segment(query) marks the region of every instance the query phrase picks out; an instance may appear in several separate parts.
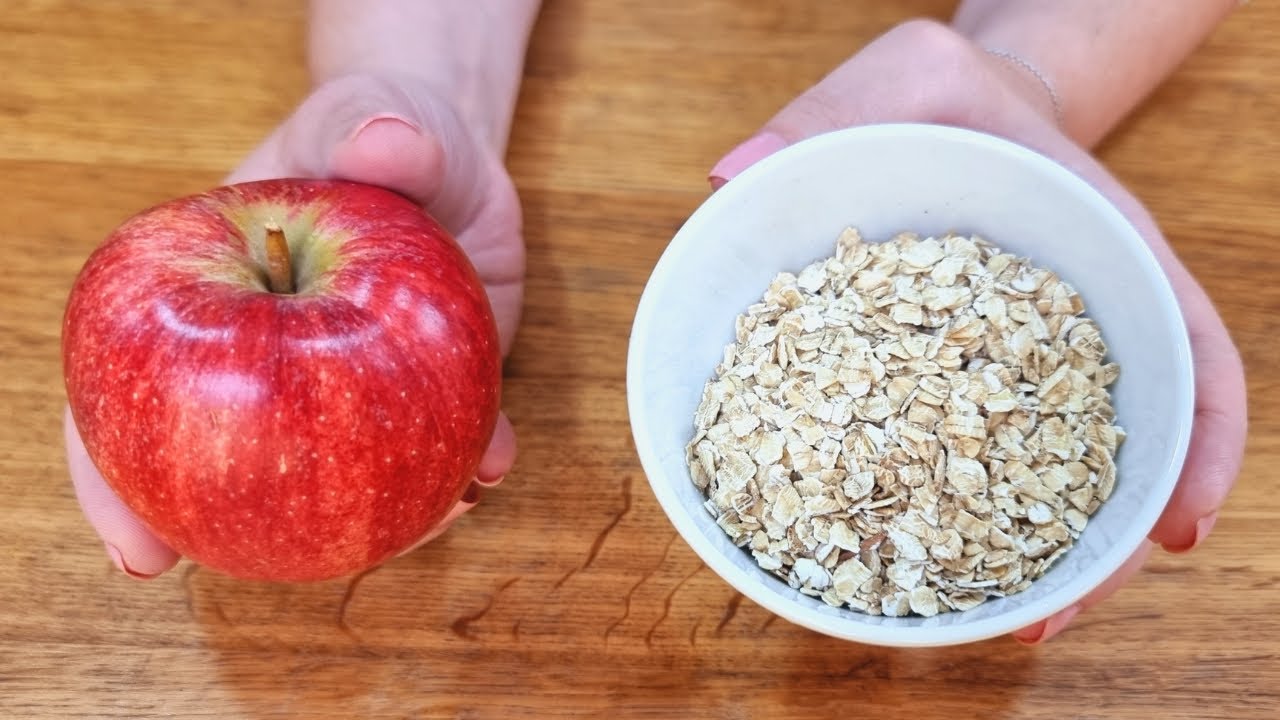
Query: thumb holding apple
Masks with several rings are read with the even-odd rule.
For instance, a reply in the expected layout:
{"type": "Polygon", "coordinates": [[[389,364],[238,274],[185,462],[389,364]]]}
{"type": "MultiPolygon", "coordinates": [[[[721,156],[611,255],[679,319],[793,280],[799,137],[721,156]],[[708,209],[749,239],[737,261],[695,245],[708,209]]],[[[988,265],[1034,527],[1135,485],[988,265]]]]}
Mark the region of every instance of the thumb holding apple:
{"type": "MultiPolygon", "coordinates": [[[[382,75],[348,75],[320,85],[227,179],[228,184],[280,177],[346,179],[390,189],[420,204],[451,233],[468,256],[484,286],[494,316],[502,356],[509,351],[519,319],[523,285],[524,257],[519,200],[500,158],[503,149],[483,140],[451,105],[414,78],[382,75]]],[[[104,481],[88,454],[69,412],[65,424],[69,468],[76,495],[87,518],[102,539],[112,560],[125,574],[142,579],[154,577],[175,566],[180,556],[155,535],[104,481]]],[[[418,544],[432,540],[478,501],[480,488],[497,485],[515,460],[515,436],[509,421],[500,414],[487,449],[479,463],[475,482],[448,515],[429,530],[418,544]]]]}

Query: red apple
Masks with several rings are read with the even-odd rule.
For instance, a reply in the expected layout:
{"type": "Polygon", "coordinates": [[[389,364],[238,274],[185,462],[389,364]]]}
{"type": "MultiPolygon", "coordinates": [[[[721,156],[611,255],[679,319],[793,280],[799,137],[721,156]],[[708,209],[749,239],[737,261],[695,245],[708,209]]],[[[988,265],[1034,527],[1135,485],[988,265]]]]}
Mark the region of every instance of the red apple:
{"type": "Polygon", "coordinates": [[[63,327],[64,374],[73,418],[92,460],[115,492],[164,541],[194,561],[240,578],[285,581],[317,580],[350,574],[383,562],[413,544],[441,520],[465,492],[489,443],[499,411],[501,363],[495,322],[482,283],[455,240],[417,205],[387,190],[346,182],[287,179],[233,185],[163,204],[129,219],[90,256],[71,291],[63,327]]]}

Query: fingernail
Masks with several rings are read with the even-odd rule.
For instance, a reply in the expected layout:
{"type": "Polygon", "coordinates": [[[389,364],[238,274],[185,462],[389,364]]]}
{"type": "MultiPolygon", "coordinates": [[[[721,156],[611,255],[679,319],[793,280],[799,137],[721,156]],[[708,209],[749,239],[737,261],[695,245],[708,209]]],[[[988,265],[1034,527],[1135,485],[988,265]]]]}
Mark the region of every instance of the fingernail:
{"type": "Polygon", "coordinates": [[[754,136],[740,144],[719,160],[711,170],[708,180],[714,190],[716,190],[760,160],[786,147],[788,143],[783,137],[771,132],[764,132],[754,136]]]}
{"type": "Polygon", "coordinates": [[[158,576],[155,574],[147,574],[138,572],[130,568],[119,549],[110,543],[105,543],[106,551],[113,562],[123,573],[133,578],[140,580],[149,580],[158,576]]]}
{"type": "Polygon", "coordinates": [[[1037,625],[1015,633],[1013,637],[1019,642],[1026,645],[1035,645],[1045,641],[1062,632],[1079,613],[1082,608],[1078,603],[1073,605],[1059,612],[1037,625]]]}
{"type": "Polygon", "coordinates": [[[1216,523],[1218,513],[1215,511],[1203,517],[1196,523],[1195,528],[1194,535],[1189,541],[1179,544],[1175,543],[1163,545],[1164,549],[1171,553],[1184,553],[1193,549],[1199,545],[1205,540],[1212,530],[1216,523]]]}
{"type": "Polygon", "coordinates": [[[491,480],[485,480],[477,477],[475,481],[477,484],[486,489],[495,487],[502,483],[504,479],[505,475],[501,475],[491,480]]]}
{"type": "Polygon", "coordinates": [[[366,120],[352,131],[347,140],[354,140],[358,137],[364,135],[382,133],[399,134],[407,131],[416,136],[422,134],[421,128],[407,119],[395,114],[384,114],[373,116],[366,120]]]}

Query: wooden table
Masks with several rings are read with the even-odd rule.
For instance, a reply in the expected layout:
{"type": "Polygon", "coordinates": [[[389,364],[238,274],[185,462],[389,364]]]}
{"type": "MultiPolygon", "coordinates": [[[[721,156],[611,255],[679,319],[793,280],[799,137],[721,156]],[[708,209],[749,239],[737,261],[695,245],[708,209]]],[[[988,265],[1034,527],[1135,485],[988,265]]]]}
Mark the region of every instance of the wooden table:
{"type": "Polygon", "coordinates": [[[947,2],[550,1],[535,34],[509,161],[525,205],[530,260],[526,320],[507,371],[507,408],[521,436],[522,454],[507,483],[443,539],[353,582],[284,587],[239,583],[187,564],[145,585],[117,574],[79,513],[66,477],[60,430],[59,324],[66,292],[85,255],[121,219],[144,206],[216,183],[306,93],[302,2],[8,0],[0,24],[0,578],[0,716],[7,718],[306,718],[715,717],[1272,718],[1280,716],[1280,417],[1279,264],[1276,259],[1280,70],[1280,6],[1257,2],[1240,11],[1099,153],[1148,205],[1222,310],[1247,360],[1253,408],[1248,463],[1215,533],[1201,550],[1183,557],[1159,554],[1133,583],[1048,646],[1028,650],[1007,639],[933,651],[899,651],[845,644],[778,621],[722,583],[676,536],[647,487],[632,447],[624,398],[625,347],[635,302],[664,242],[706,195],[705,171],[724,151],[831,66],[895,22],[916,14],[946,15],[947,2]]]}

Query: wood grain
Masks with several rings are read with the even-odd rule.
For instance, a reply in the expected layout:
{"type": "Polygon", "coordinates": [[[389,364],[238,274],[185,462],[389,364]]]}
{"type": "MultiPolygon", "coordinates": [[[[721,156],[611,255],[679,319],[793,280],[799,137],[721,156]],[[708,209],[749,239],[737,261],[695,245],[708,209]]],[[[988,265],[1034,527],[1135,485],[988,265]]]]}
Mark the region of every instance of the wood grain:
{"type": "Polygon", "coordinates": [[[1006,639],[936,651],[894,651],[841,643],[778,621],[724,584],[678,539],[650,493],[633,452],[624,399],[625,348],[635,302],[665,241],[706,195],[705,173],[715,159],[833,65],[900,19],[949,12],[949,2],[550,0],[536,31],[508,159],[525,205],[530,262],[526,319],[508,369],[508,406],[523,444],[515,473],[444,539],[353,581],[291,587],[237,583],[186,564],[155,582],[137,583],[115,573],[79,512],[66,477],[60,434],[59,322],[66,291],[89,250],[120,220],[144,206],[216,183],[305,93],[302,1],[8,0],[0,25],[0,394],[0,716],[8,718],[307,718],[716,717],[1270,718],[1280,716],[1280,441],[1279,263],[1276,253],[1280,71],[1280,6],[1256,2],[1243,9],[1101,149],[1101,156],[1150,208],[1220,308],[1247,361],[1251,398],[1249,457],[1240,483],[1208,544],[1187,557],[1159,554],[1136,580],[1050,645],[1027,650],[1006,639]]]}

